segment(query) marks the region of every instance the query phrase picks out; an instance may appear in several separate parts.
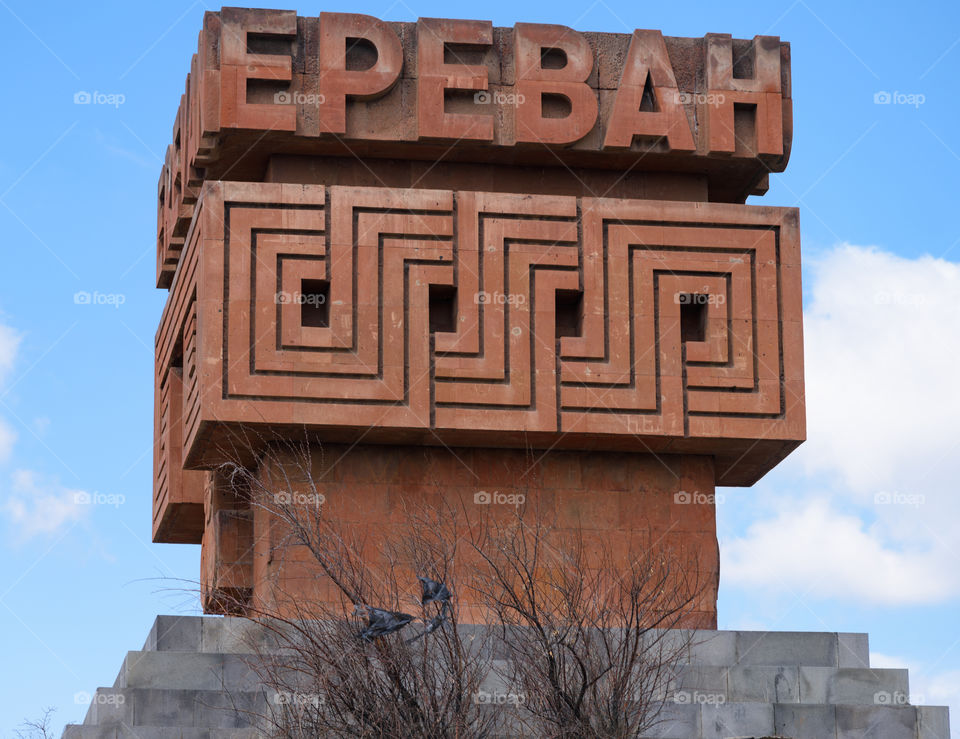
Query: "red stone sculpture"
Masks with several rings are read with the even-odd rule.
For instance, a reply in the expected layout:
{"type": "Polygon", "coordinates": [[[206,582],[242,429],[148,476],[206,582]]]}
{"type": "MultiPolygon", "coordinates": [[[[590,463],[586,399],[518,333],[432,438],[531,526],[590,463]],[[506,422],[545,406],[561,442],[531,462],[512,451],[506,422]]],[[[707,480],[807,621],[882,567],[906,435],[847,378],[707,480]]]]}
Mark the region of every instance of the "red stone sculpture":
{"type": "Polygon", "coordinates": [[[785,168],[791,137],[789,47],[773,37],[681,39],[639,30],[630,35],[580,33],[561,26],[422,19],[414,25],[334,12],[307,19],[286,11],[227,9],[206,15],[158,187],[158,285],[171,290],[156,339],[155,541],[202,543],[205,607],[217,610],[217,592],[266,604],[277,587],[326,597],[308,566],[277,568],[269,558],[270,522],[225,494],[212,470],[229,459],[230,439],[251,428],[264,440],[285,438],[302,428],[342,453],[336,470],[322,470],[328,515],[360,530],[395,522],[401,501],[462,500],[490,490],[519,492],[565,527],[617,542],[637,539],[683,552],[688,567],[712,583],[697,610],[697,625],[715,626],[718,561],[713,501],[692,505],[683,496],[711,496],[715,485],[752,485],[805,439],[799,233],[796,209],[743,205],[747,195],[765,191],[768,173],[785,168]]]}

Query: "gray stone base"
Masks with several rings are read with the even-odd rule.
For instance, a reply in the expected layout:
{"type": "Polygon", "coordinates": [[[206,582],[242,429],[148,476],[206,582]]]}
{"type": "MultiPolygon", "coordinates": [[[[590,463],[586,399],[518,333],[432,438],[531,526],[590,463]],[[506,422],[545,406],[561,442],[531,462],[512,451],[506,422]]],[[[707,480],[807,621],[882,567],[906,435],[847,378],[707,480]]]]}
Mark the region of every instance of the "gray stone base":
{"type": "MultiPolygon", "coordinates": [[[[781,632],[697,631],[656,728],[648,739],[717,739],[775,737],[791,739],[949,739],[948,708],[910,705],[907,670],[870,668],[866,634],[781,632]]],[[[128,652],[113,687],[97,689],[83,725],[69,725],[64,732],[65,739],[99,739],[129,737],[140,739],[211,739],[259,736],[246,719],[267,710],[267,695],[249,666],[251,646],[264,636],[251,621],[235,618],[158,616],[142,650],[128,652]]],[[[501,687],[492,675],[483,689],[495,692],[501,687]]]]}

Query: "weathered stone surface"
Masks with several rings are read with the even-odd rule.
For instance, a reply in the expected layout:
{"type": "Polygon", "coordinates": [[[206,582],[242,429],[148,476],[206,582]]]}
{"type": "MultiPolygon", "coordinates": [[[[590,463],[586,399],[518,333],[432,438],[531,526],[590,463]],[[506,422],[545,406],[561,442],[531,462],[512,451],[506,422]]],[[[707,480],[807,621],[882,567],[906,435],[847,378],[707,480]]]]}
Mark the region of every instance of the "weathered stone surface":
{"type": "Polygon", "coordinates": [[[276,642],[276,637],[272,631],[261,627],[254,622],[246,619],[228,617],[220,619],[203,618],[197,619],[202,623],[201,636],[202,651],[229,654],[246,654],[255,653],[262,649],[268,651],[276,642]]]}
{"type": "MultiPolygon", "coordinates": [[[[676,558],[680,569],[698,578],[703,591],[686,616],[686,626],[713,627],[719,564],[712,499],[713,471],[707,458],[590,452],[554,452],[537,465],[522,451],[510,450],[420,448],[401,446],[382,447],[329,444],[315,457],[311,477],[317,481],[316,493],[323,496],[323,514],[336,518],[345,536],[361,537],[367,532],[389,529],[400,537],[410,523],[403,512],[420,504],[448,505],[463,512],[463,526],[484,516],[506,520],[516,512],[550,521],[556,536],[575,535],[581,526],[585,545],[592,549],[607,545],[615,567],[628,567],[652,541],[676,558]],[[684,488],[702,491],[703,502],[677,502],[684,488]],[[514,496],[514,505],[502,503],[514,496]]],[[[254,607],[271,609],[285,602],[287,593],[301,593],[308,603],[336,608],[340,597],[306,548],[282,549],[283,528],[272,525],[269,511],[254,505],[252,534],[246,545],[253,551],[252,581],[254,607]]],[[[463,621],[483,621],[484,614],[471,592],[457,595],[463,621]]],[[[462,550],[454,566],[457,577],[465,578],[481,563],[477,554],[462,550]]],[[[288,472],[288,482],[298,490],[308,489],[304,474],[288,472]]],[[[363,553],[370,566],[387,563],[373,546],[363,553]]],[[[261,471],[265,481],[276,471],[271,465],[261,471]]],[[[220,586],[215,580],[203,586],[212,590],[220,586]]],[[[416,583],[413,572],[405,579],[416,583]]]]}
{"type": "Polygon", "coordinates": [[[133,687],[191,690],[218,690],[224,686],[224,659],[222,655],[209,653],[179,652],[132,651],[127,654],[118,680],[120,688],[133,687]]]}
{"type": "MultiPolygon", "coordinates": [[[[136,739],[261,739],[262,734],[259,730],[249,729],[215,729],[188,727],[171,727],[141,726],[136,729],[136,739]]],[[[120,726],[69,726],[65,728],[62,739],[129,739],[131,732],[129,727],[120,726]]]]}
{"type": "Polygon", "coordinates": [[[784,632],[737,632],[737,662],[741,665],[797,665],[834,667],[838,666],[838,640],[836,634],[828,633],[784,632]]]}
{"type": "Polygon", "coordinates": [[[647,732],[648,736],[660,739],[684,739],[701,736],[701,714],[698,706],[672,703],[666,703],[663,708],[654,727],[647,732]]]}
{"type": "Polygon", "coordinates": [[[833,739],[836,735],[836,707],[832,705],[809,705],[775,704],[774,709],[775,735],[795,739],[833,739]]]}
{"type": "Polygon", "coordinates": [[[763,737],[774,733],[774,706],[768,703],[727,703],[720,705],[701,705],[701,738],[706,739],[727,739],[734,737],[756,736],[763,737]]]}
{"type": "Polygon", "coordinates": [[[869,667],[869,640],[867,634],[859,633],[838,633],[838,667],[865,668],[869,667]]]}
{"type": "Polygon", "coordinates": [[[893,706],[837,705],[836,709],[837,723],[837,739],[861,739],[868,736],[872,739],[914,739],[917,735],[917,718],[916,709],[912,706],[893,706]]]}
{"type": "Polygon", "coordinates": [[[133,705],[125,690],[114,688],[98,688],[93,695],[85,720],[86,723],[103,724],[115,722],[133,722],[133,705]]]}
{"type": "MultiPolygon", "coordinates": [[[[906,671],[858,669],[811,664],[825,661],[833,652],[824,645],[841,643],[851,635],[700,631],[693,633],[695,649],[690,662],[679,668],[675,691],[667,695],[657,724],[644,733],[648,739],[728,739],[732,737],[787,737],[791,739],[946,739],[950,735],[947,708],[871,702],[876,688],[896,697],[907,693],[906,671]],[[763,658],[788,657],[792,665],[703,664],[697,654],[712,663],[733,654],[732,644],[764,644],[763,658]]],[[[249,670],[255,656],[238,651],[245,643],[274,652],[268,630],[242,618],[160,616],[152,628],[144,651],[128,653],[120,674],[125,687],[99,688],[82,727],[67,727],[63,737],[121,737],[134,730],[137,737],[244,737],[250,713],[262,715],[268,708],[268,695],[249,670]]],[[[510,663],[496,658],[480,689],[493,696],[509,692],[510,663]]],[[[490,626],[465,627],[463,637],[469,641],[490,626]]],[[[854,643],[865,644],[866,638],[856,638],[854,643]]]]}
{"type": "Polygon", "coordinates": [[[513,28],[494,28],[489,21],[421,19],[416,23],[389,23],[357,14],[329,13],[298,19],[292,11],[229,8],[207,15],[174,125],[158,188],[158,284],[168,286],[176,269],[202,179],[255,179],[269,154],[284,153],[342,156],[348,150],[369,158],[424,160],[455,159],[513,164],[580,165],[628,172],[636,168],[706,173],[719,200],[740,201],[763,184],[765,174],[785,168],[791,140],[789,47],[774,36],[736,42],[727,34],[709,34],[705,39],[663,38],[659,31],[639,30],[632,35],[579,32],[562,26],[519,23],[513,28]],[[756,60],[751,78],[733,77],[734,47],[756,60]],[[349,33],[368,42],[376,51],[370,55],[356,46],[343,53],[349,33]],[[550,48],[562,64],[544,64],[540,53],[550,48]],[[567,99],[569,111],[550,109],[560,95],[567,99]],[[448,44],[465,45],[460,53],[445,53],[448,44]],[[260,48],[269,33],[269,49],[260,48]],[[446,156],[455,142],[456,156],[446,156]]]}
{"type": "Polygon", "coordinates": [[[143,651],[202,651],[201,629],[205,626],[208,620],[200,617],[192,616],[162,616],[157,617],[144,645],[143,651]]]}
{"type": "Polygon", "coordinates": [[[674,700],[696,704],[709,700],[727,701],[729,693],[727,677],[729,668],[717,666],[704,666],[695,664],[679,668],[676,680],[676,696],[674,700]]]}
{"type": "MultiPolygon", "coordinates": [[[[710,666],[728,666],[736,664],[737,632],[733,631],[722,631],[705,630],[694,632],[689,641],[689,662],[710,666]]],[[[678,634],[677,638],[686,638],[686,636],[678,634]]]]}
{"type": "Polygon", "coordinates": [[[803,703],[857,704],[878,705],[897,705],[906,703],[909,692],[907,671],[899,669],[861,668],[834,668],[802,666],[799,671],[800,681],[800,698],[803,703]]]}
{"type": "MultiPolygon", "coordinates": [[[[185,483],[170,472],[175,465],[208,466],[224,461],[232,426],[270,427],[297,421],[324,436],[464,446],[540,444],[557,449],[609,449],[714,455],[717,484],[752,484],[804,438],[799,247],[795,210],[654,202],[497,195],[489,193],[224,183],[206,185],[157,338],[157,426],[182,423],[182,457],[164,457],[166,447],[158,447],[155,534],[163,539],[170,500],[185,500],[185,483]],[[430,283],[454,290],[456,323],[430,340],[430,283]],[[556,290],[577,292],[583,318],[574,335],[557,336],[556,290]],[[315,297],[329,308],[321,327],[303,325],[304,279],[323,283],[325,292],[315,297]],[[703,318],[705,335],[687,345],[680,333],[681,317],[694,301],[703,318]],[[182,410],[166,404],[163,387],[182,376],[191,378],[181,394],[182,410]],[[508,241],[535,236],[550,243],[507,249],[508,241]],[[402,289],[410,260],[416,260],[418,284],[402,289]],[[263,228],[277,232],[258,246],[257,235],[263,228]],[[483,223],[500,218],[507,224],[483,231],[483,223]],[[529,278],[531,265],[542,263],[535,283],[529,278]],[[380,235],[387,232],[400,235],[385,246],[380,235]],[[636,348],[652,341],[655,352],[636,348]],[[232,299],[220,306],[224,289],[232,299]],[[388,323],[382,315],[405,317],[388,323]]],[[[189,500],[202,504],[200,486],[189,500]]],[[[688,490],[689,503],[704,491],[688,490]]]]}
{"type": "Polygon", "coordinates": [[[918,732],[918,739],[946,739],[951,736],[949,714],[947,709],[943,707],[923,706],[917,706],[918,732]]]}
{"type": "Polygon", "coordinates": [[[773,667],[769,666],[738,666],[728,668],[728,700],[735,702],[794,703],[801,702],[799,676],[799,668],[792,666],[773,667]]]}

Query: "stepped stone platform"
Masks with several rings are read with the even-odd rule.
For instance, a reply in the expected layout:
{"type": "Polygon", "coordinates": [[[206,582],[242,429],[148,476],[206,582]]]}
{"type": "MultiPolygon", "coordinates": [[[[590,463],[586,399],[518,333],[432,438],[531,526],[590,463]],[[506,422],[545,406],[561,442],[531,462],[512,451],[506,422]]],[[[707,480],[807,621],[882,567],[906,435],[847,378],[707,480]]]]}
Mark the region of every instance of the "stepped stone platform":
{"type": "MultiPolygon", "coordinates": [[[[950,739],[948,708],[910,705],[907,670],[870,668],[867,634],[697,630],[651,739],[716,739],[778,737],[789,739],[950,739]]],[[[142,650],[128,652],[113,686],[97,688],[83,724],[66,726],[63,739],[212,739],[261,736],[246,717],[265,712],[270,697],[250,666],[253,650],[267,645],[263,629],[243,618],[158,616],[142,650]]],[[[482,688],[493,695],[506,689],[493,674],[482,688]]]]}

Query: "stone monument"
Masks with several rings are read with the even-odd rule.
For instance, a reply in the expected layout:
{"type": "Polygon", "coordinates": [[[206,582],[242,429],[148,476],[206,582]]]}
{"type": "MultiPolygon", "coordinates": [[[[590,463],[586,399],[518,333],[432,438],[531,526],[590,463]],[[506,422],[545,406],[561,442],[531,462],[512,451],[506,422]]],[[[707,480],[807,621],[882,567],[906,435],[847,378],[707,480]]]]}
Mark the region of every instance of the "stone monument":
{"type": "MultiPolygon", "coordinates": [[[[256,447],[237,460],[236,437],[270,443],[307,434],[337,461],[319,475],[325,515],[358,532],[394,527],[405,502],[436,501],[492,507],[504,499],[549,514],[559,525],[609,543],[625,569],[631,564],[616,542],[633,537],[677,556],[706,586],[686,627],[715,630],[719,566],[714,503],[715,486],[752,486],[805,438],[799,226],[797,209],[744,204],[787,165],[792,135],[790,46],[774,36],[667,38],[657,32],[583,33],[564,26],[436,19],[397,24],[362,15],[226,8],[205,15],[158,188],[157,286],[170,292],[156,336],[153,540],[202,546],[201,590],[205,613],[238,615],[277,603],[276,592],[335,600],[306,560],[280,568],[269,553],[278,536],[267,514],[234,495],[215,470],[226,461],[258,465],[256,447]]],[[[722,704],[676,703],[662,737],[863,737],[867,725],[890,726],[868,736],[945,737],[946,713],[874,698],[908,694],[905,671],[869,669],[865,635],[710,632],[709,646],[690,656],[690,688],[722,691],[722,704]]],[[[208,718],[226,684],[249,691],[232,653],[244,620],[162,617],[141,652],[131,652],[112,691],[129,697],[118,706],[95,701],[86,726],[68,729],[70,737],[120,736],[122,727],[189,726],[196,736],[232,735],[229,720],[208,718]]],[[[482,611],[463,594],[463,612],[482,620],[482,611]]]]}
{"type": "Polygon", "coordinates": [[[266,516],[219,492],[212,468],[236,454],[230,438],[251,427],[265,440],[306,430],[332,448],[338,464],[323,477],[324,514],[358,528],[390,524],[401,500],[436,495],[458,500],[523,491],[526,505],[551,509],[561,526],[583,524],[602,539],[640,533],[687,558],[687,565],[712,583],[691,625],[715,629],[718,565],[713,486],[753,484],[804,439],[799,233],[796,209],[743,206],[747,194],[764,192],[769,172],[784,169],[790,144],[789,47],[775,38],[664,38],[656,31],[586,35],[565,27],[424,19],[413,25],[336,12],[300,19],[292,12],[226,9],[207,15],[159,185],[158,284],[170,290],[156,342],[154,541],[202,543],[205,609],[216,612],[223,595],[268,604],[272,587],[297,588],[254,543],[270,546],[266,516]]]}

